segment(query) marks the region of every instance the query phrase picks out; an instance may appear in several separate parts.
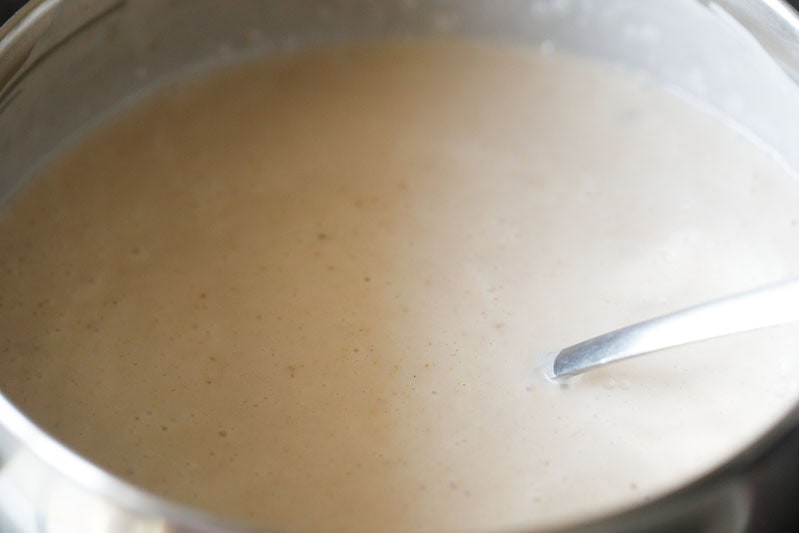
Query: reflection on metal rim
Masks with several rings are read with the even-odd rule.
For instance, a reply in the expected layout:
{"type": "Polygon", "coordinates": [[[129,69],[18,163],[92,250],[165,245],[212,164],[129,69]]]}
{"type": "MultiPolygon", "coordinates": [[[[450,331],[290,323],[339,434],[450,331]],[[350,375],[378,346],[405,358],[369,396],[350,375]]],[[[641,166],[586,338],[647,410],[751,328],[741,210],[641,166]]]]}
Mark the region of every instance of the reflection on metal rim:
{"type": "MultiPolygon", "coordinates": [[[[0,530],[51,531],[85,533],[116,532],[185,532],[250,531],[149,494],[112,476],[61,445],[37,427],[0,394],[0,530]]],[[[726,531],[745,530],[749,524],[752,495],[742,480],[747,471],[799,426],[799,409],[799,405],[767,434],[732,460],[683,489],[634,509],[587,524],[575,524],[577,531],[629,531],[644,528],[672,531],[684,527],[721,527],[726,531]]],[[[107,15],[126,9],[127,3],[122,0],[83,2],[94,6],[54,35],[47,33],[59,8],[78,3],[65,0],[32,0],[0,29],[0,114],[15,101],[18,82],[32,73],[62,46],[88,28],[105,22],[107,15]]],[[[799,16],[781,0],[697,0],[711,9],[720,9],[752,35],[795,79],[799,78],[799,16]]],[[[492,3],[465,1],[460,4],[445,2],[450,8],[481,10],[492,3]]],[[[369,2],[359,0],[345,3],[352,9],[369,2]]],[[[526,2],[514,2],[522,9],[526,9],[526,2]]]]}

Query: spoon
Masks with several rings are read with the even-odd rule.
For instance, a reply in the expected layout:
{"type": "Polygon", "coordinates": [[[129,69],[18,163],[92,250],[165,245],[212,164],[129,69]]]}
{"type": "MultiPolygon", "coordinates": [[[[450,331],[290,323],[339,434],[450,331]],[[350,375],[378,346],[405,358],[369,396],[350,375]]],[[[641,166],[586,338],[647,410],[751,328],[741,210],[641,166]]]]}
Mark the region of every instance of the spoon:
{"type": "Polygon", "coordinates": [[[799,278],[729,296],[618,329],[562,349],[555,357],[551,369],[546,368],[546,375],[551,379],[567,378],[608,364],[655,351],[712,338],[799,321],[799,278]]]}

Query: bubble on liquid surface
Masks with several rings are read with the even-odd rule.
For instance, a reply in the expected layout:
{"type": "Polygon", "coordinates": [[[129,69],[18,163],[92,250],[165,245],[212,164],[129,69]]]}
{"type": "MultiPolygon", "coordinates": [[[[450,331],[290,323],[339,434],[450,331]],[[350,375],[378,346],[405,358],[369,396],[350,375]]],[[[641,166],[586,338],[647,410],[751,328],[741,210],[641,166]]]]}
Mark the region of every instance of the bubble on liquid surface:
{"type": "Polygon", "coordinates": [[[555,352],[548,352],[541,357],[539,362],[538,369],[548,381],[555,383],[559,383],[557,379],[554,372],[554,363],[557,353],[555,352]]]}
{"type": "Polygon", "coordinates": [[[562,388],[566,388],[580,381],[582,377],[581,375],[561,377],[556,377],[554,370],[554,362],[559,352],[549,352],[542,355],[536,368],[536,372],[544,376],[545,380],[562,388]]]}

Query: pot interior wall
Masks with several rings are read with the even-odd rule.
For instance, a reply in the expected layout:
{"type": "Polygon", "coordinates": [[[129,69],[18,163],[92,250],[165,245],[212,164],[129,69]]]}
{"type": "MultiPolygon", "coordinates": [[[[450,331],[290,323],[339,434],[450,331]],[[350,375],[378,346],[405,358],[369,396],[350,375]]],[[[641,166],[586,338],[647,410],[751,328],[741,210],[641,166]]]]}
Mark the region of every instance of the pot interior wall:
{"type": "MultiPolygon", "coordinates": [[[[799,88],[786,72],[731,15],[737,6],[759,4],[752,0],[721,0],[711,7],[697,0],[646,2],[638,0],[293,0],[240,0],[232,3],[215,0],[45,0],[42,20],[49,29],[40,38],[14,77],[0,89],[0,202],[9,198],[52,154],[119,107],[176,78],[192,72],[266,53],[284,53],[300,47],[358,40],[414,35],[473,36],[540,46],[543,51],[562,50],[606,60],[660,81],[711,111],[727,117],[746,132],[762,140],[790,167],[799,170],[799,88]],[[729,14],[717,5],[730,7],[729,14]]],[[[706,508],[721,507],[724,520],[734,520],[725,510],[739,505],[738,486],[728,491],[690,500],[700,516],[706,508]]],[[[13,477],[16,467],[22,480],[32,468],[44,468],[33,455],[20,454],[4,472],[13,477]]],[[[10,60],[0,45],[0,76],[10,60]]],[[[132,508],[140,507],[139,495],[127,496],[132,508]]],[[[774,35],[754,32],[763,42],[774,35]]],[[[633,516],[630,531],[640,525],[633,516]]],[[[661,511],[665,516],[672,508],[666,504],[661,511]]],[[[3,413],[5,422],[14,414],[3,413]]]]}
{"type": "MultiPolygon", "coordinates": [[[[56,5],[47,32],[39,39],[22,68],[0,92],[0,199],[6,199],[57,149],[118,107],[175,78],[194,71],[264,53],[283,53],[299,47],[358,40],[415,35],[471,36],[536,45],[547,51],[557,49],[610,61],[656,79],[708,109],[732,119],[741,129],[764,141],[791,167],[799,170],[799,88],[737,20],[714,4],[710,7],[694,0],[674,0],[670,2],[640,2],[636,0],[508,0],[503,2],[434,0],[348,1],[307,0],[291,2],[248,0],[233,3],[210,0],[141,0],[133,3],[117,0],[50,1],[56,5]]],[[[726,1],[732,12],[746,2],[726,1]]]]}

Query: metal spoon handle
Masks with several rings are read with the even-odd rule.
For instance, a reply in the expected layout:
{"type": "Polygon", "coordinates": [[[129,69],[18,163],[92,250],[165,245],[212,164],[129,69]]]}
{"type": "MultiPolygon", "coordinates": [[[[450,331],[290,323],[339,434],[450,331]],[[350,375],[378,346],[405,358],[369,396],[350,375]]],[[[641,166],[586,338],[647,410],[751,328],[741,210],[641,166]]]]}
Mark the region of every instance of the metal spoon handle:
{"type": "Polygon", "coordinates": [[[799,278],[723,298],[645,321],[607,333],[561,350],[554,359],[553,374],[556,378],[575,375],[596,367],[624,359],[663,349],[706,339],[799,321],[799,278]]]}

